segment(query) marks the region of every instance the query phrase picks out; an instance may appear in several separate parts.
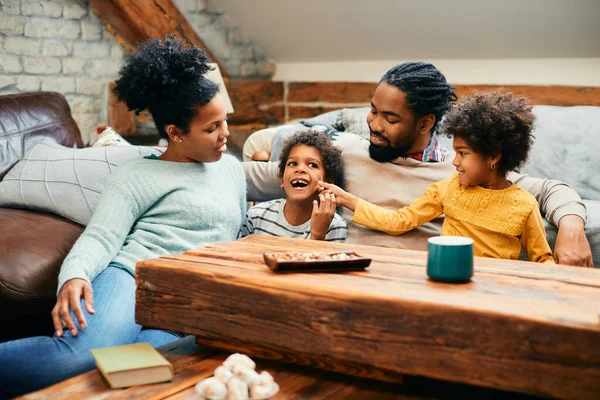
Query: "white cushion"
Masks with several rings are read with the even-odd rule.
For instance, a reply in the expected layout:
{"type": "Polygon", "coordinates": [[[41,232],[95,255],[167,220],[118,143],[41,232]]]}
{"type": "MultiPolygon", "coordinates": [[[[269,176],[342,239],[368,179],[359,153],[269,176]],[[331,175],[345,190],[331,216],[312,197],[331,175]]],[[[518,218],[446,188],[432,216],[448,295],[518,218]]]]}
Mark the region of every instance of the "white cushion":
{"type": "Polygon", "coordinates": [[[259,150],[266,150],[270,152],[271,147],[271,143],[276,134],[278,127],[274,128],[269,128],[263,129],[253,133],[248,137],[243,146],[242,153],[242,157],[243,161],[250,161],[254,153],[259,150]]]}
{"type": "Polygon", "coordinates": [[[34,209],[58,215],[83,225],[87,225],[98,202],[106,179],[118,166],[132,159],[152,154],[160,155],[165,149],[142,146],[112,146],[78,149],[68,148],[55,144],[39,143],[7,173],[0,185],[0,206],[5,207],[34,209]]]}

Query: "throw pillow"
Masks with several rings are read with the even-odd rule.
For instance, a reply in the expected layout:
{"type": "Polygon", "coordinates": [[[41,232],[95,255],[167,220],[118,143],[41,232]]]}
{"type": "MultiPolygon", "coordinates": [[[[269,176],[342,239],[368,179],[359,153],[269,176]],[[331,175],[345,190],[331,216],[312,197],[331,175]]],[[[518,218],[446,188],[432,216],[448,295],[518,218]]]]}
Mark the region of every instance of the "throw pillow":
{"type": "Polygon", "coordinates": [[[340,110],[336,110],[324,113],[308,119],[301,120],[298,122],[306,127],[310,127],[318,125],[322,125],[324,126],[331,127],[335,124],[339,117],[340,110]]]}
{"type": "Polygon", "coordinates": [[[534,177],[554,179],[560,180],[570,185],[583,199],[600,200],[600,180],[597,176],[598,167],[600,163],[600,148],[598,131],[600,124],[600,107],[594,106],[579,106],[567,107],[538,105],[532,108],[536,118],[534,134],[536,139],[529,157],[529,162],[523,171],[534,177]]]}
{"type": "Polygon", "coordinates": [[[122,136],[115,131],[109,126],[104,125],[97,128],[98,138],[90,147],[115,146],[128,146],[131,144],[125,140],[122,136]]]}
{"type": "Polygon", "coordinates": [[[63,217],[83,225],[87,225],[98,202],[106,179],[118,166],[132,159],[153,154],[160,155],[165,149],[142,146],[112,146],[77,149],[69,148],[55,144],[39,143],[9,171],[0,184],[0,206],[31,209],[52,213],[63,217]]]}
{"type": "Polygon", "coordinates": [[[370,135],[370,130],[366,121],[366,117],[369,111],[368,106],[363,108],[348,108],[342,109],[334,126],[339,130],[343,130],[343,131],[356,134],[362,138],[369,139],[370,135]]]}

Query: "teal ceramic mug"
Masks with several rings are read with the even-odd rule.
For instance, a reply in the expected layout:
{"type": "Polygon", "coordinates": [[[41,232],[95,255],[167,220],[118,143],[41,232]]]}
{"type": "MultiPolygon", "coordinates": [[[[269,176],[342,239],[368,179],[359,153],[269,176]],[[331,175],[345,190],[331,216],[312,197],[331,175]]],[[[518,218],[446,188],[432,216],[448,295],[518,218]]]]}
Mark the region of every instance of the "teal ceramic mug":
{"type": "Polygon", "coordinates": [[[473,274],[473,239],[459,236],[436,236],[428,239],[428,249],[427,274],[431,280],[440,282],[457,283],[469,282],[473,274]]]}

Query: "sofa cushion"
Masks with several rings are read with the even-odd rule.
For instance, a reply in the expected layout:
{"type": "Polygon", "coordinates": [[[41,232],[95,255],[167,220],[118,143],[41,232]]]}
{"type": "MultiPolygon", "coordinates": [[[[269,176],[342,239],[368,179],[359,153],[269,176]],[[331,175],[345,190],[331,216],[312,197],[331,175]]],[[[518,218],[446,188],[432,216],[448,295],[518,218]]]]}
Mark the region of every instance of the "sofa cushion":
{"type": "Polygon", "coordinates": [[[56,292],[58,273],[63,260],[83,230],[83,226],[53,215],[32,211],[0,208],[0,282],[0,318],[0,324],[3,328],[0,332],[0,342],[24,337],[44,335],[49,337],[53,331],[50,313],[56,301],[56,292]]]}
{"type": "Polygon", "coordinates": [[[0,208],[0,258],[0,303],[7,298],[11,298],[15,301],[25,301],[29,299],[49,298],[55,299],[56,288],[58,273],[63,260],[83,230],[82,226],[57,216],[33,211],[0,208]]]}
{"type": "Polygon", "coordinates": [[[335,110],[325,113],[321,114],[311,118],[297,121],[306,127],[312,127],[318,125],[331,127],[335,124],[339,117],[341,110],[335,110]]]}
{"type": "Polygon", "coordinates": [[[367,115],[370,111],[370,107],[364,107],[362,108],[345,108],[340,111],[338,118],[333,127],[337,130],[356,134],[360,137],[367,139],[370,137],[370,129],[366,119],[367,115]]]}
{"type": "Polygon", "coordinates": [[[83,145],[78,127],[71,115],[70,109],[66,100],[61,94],[52,92],[36,92],[32,93],[15,94],[0,96],[0,181],[7,172],[16,163],[38,143],[43,141],[60,144],[69,147],[82,147],[83,145]]]}
{"type": "Polygon", "coordinates": [[[31,152],[11,169],[0,184],[0,207],[8,207],[32,209],[52,213],[83,225],[88,223],[100,197],[105,181],[115,168],[129,160],[151,154],[160,155],[165,149],[140,146],[113,146],[77,149],[68,148],[54,144],[38,143],[31,152]]]}
{"type": "Polygon", "coordinates": [[[600,130],[600,107],[584,106],[567,107],[549,106],[535,106],[536,123],[534,133],[536,139],[529,158],[529,162],[524,171],[534,177],[554,179],[562,181],[570,185],[583,199],[600,200],[600,180],[597,175],[600,164],[600,138],[598,134],[600,130]]]}
{"type": "Polygon", "coordinates": [[[275,136],[278,128],[267,128],[260,131],[264,134],[258,135],[251,134],[245,141],[243,145],[242,152],[242,157],[243,161],[250,161],[255,152],[267,149],[271,149],[271,142],[275,136]]]}

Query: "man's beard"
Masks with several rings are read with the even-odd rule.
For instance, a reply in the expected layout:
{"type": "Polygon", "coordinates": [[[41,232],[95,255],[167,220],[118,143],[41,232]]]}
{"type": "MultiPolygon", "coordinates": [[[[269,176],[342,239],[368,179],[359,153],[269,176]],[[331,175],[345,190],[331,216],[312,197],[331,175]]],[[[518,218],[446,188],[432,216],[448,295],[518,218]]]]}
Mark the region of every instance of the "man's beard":
{"type": "MultiPolygon", "coordinates": [[[[369,153],[370,157],[376,161],[383,163],[384,162],[388,162],[394,160],[399,157],[405,156],[408,151],[412,145],[412,143],[396,148],[392,147],[388,139],[384,138],[388,144],[384,146],[380,146],[370,143],[369,148],[369,153]]],[[[376,136],[382,137],[380,134],[376,136]]]]}

